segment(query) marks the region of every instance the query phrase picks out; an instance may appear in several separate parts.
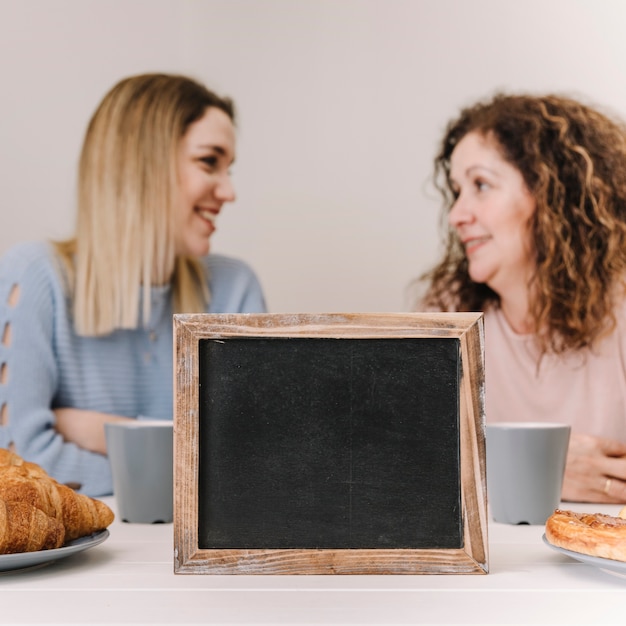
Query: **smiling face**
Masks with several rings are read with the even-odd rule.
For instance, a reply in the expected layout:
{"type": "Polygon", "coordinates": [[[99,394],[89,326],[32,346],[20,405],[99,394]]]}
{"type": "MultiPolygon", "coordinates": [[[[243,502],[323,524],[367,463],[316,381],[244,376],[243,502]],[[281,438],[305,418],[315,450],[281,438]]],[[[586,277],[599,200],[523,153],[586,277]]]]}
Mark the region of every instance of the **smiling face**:
{"type": "Polygon", "coordinates": [[[526,286],[535,266],[528,223],[536,208],[536,202],[527,187],[520,171],[502,157],[495,141],[476,132],[471,132],[464,136],[453,151],[450,161],[450,174],[451,186],[456,198],[448,217],[449,222],[456,230],[464,246],[469,265],[469,274],[473,281],[486,284],[500,295],[508,288],[526,286]]]}
{"type": "Polygon", "coordinates": [[[180,187],[180,202],[176,217],[176,254],[195,257],[206,255],[209,250],[209,239],[216,229],[215,221],[225,202],[235,201],[235,193],[230,174],[230,168],[235,158],[235,131],[230,117],[220,109],[213,107],[207,109],[203,117],[191,124],[180,142],[178,158],[178,171],[180,187]]]}

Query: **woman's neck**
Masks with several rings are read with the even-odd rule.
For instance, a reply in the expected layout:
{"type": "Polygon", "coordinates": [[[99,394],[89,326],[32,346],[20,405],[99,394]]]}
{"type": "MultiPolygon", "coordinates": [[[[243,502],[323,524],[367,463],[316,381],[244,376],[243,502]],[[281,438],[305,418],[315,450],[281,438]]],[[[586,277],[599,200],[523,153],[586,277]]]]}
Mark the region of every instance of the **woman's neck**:
{"type": "Polygon", "coordinates": [[[530,315],[529,293],[527,286],[519,288],[510,289],[504,294],[500,294],[500,307],[505,318],[513,331],[518,334],[531,334],[536,332],[533,321],[530,315]]]}

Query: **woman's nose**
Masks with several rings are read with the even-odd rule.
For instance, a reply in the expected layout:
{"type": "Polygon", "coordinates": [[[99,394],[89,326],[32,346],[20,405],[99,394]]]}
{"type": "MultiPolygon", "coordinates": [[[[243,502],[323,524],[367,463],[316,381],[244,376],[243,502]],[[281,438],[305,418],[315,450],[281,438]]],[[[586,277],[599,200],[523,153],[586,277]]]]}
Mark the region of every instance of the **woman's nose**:
{"type": "Polygon", "coordinates": [[[451,207],[448,214],[448,222],[452,227],[457,228],[461,225],[472,221],[474,217],[473,213],[465,198],[461,195],[458,195],[451,207]]]}
{"type": "Polygon", "coordinates": [[[216,188],[215,193],[220,200],[224,202],[233,202],[236,198],[236,194],[235,190],[230,174],[226,174],[222,176],[216,188]]]}

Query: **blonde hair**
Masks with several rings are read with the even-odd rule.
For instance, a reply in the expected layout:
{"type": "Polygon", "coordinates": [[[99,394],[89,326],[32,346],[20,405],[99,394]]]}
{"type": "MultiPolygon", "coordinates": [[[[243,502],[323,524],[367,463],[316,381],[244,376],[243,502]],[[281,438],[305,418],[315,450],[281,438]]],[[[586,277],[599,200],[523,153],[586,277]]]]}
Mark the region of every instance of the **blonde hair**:
{"type": "Polygon", "coordinates": [[[79,161],[77,193],[77,225],[73,239],[55,244],[69,276],[69,288],[73,301],[74,326],[79,334],[89,336],[105,335],[116,329],[133,329],[139,326],[139,288],[143,289],[142,323],[147,324],[150,317],[150,289],[152,285],[172,283],[175,311],[200,312],[207,308],[209,294],[202,266],[197,259],[176,257],[173,232],[174,216],[179,193],[177,159],[180,142],[190,124],[202,117],[209,107],[218,107],[234,121],[233,101],[218,96],[195,81],[183,76],[163,74],[145,74],[127,78],[119,82],[106,94],[88,125],[79,161]]]}

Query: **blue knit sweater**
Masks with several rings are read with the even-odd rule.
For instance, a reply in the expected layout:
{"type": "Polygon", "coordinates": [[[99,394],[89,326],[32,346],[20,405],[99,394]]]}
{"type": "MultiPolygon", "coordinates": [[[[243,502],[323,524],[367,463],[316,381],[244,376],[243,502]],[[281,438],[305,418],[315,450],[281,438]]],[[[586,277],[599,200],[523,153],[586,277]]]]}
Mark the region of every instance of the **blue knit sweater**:
{"type": "MultiPolygon", "coordinates": [[[[0,259],[0,416],[0,447],[15,446],[15,451],[26,459],[37,463],[60,482],[80,483],[82,492],[92,496],[100,496],[112,493],[112,481],[107,458],[64,441],[54,428],[54,407],[72,407],[131,417],[145,416],[160,419],[172,419],[173,400],[172,323],[171,290],[169,286],[152,288],[151,319],[146,328],[116,331],[104,337],[80,337],[74,331],[70,315],[70,302],[63,288],[60,265],[50,244],[29,242],[15,246],[0,259]],[[17,305],[11,308],[8,301],[13,285],[19,285],[20,295],[17,305]]],[[[265,311],[265,302],[259,282],[251,269],[239,260],[212,254],[202,260],[208,272],[211,297],[208,313],[249,313],[265,311]]]]}

